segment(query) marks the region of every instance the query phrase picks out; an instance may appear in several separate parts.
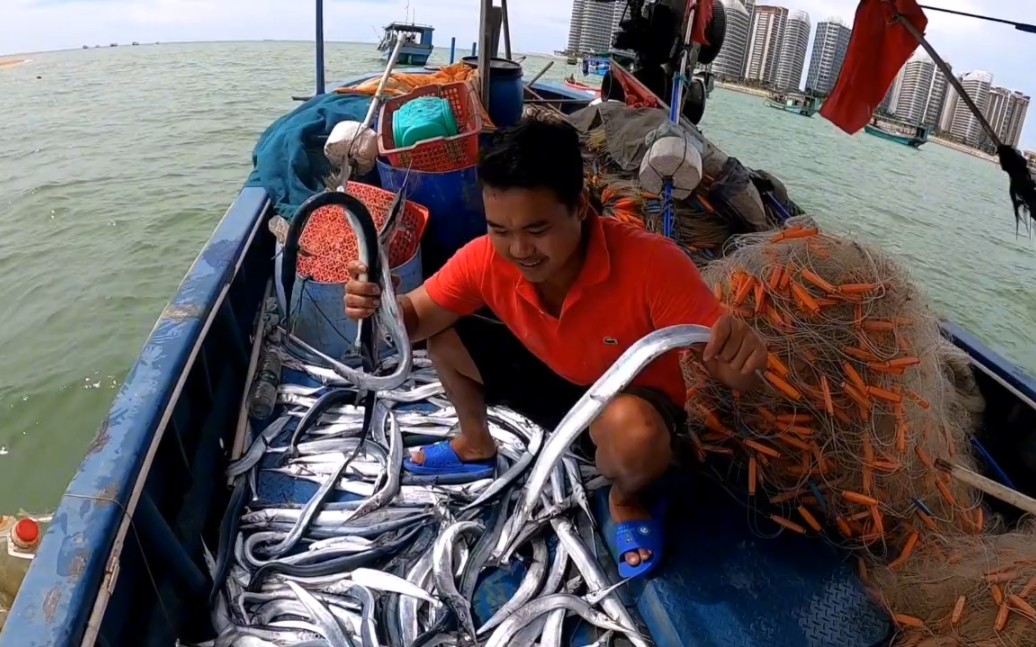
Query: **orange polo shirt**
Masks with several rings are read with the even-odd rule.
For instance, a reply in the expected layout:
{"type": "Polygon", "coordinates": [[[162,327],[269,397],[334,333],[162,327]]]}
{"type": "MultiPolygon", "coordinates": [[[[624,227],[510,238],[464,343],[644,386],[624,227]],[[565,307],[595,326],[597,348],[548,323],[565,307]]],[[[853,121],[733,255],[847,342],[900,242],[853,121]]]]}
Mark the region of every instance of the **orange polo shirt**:
{"type": "MultiPolygon", "coordinates": [[[[546,313],[533,285],[526,280],[516,266],[496,253],[487,235],[474,239],[458,251],[424,286],[432,300],[441,307],[463,317],[487,306],[537,358],[558,374],[576,385],[590,386],[634,343],[654,330],[677,324],[713,325],[723,311],[690,258],[674,242],[610,218],[590,215],[587,222],[590,232],[585,263],[563,303],[559,318],[546,313]]],[[[677,351],[663,355],[642,371],[632,384],[653,388],[665,393],[676,405],[683,407],[686,394],[677,351]]]]}

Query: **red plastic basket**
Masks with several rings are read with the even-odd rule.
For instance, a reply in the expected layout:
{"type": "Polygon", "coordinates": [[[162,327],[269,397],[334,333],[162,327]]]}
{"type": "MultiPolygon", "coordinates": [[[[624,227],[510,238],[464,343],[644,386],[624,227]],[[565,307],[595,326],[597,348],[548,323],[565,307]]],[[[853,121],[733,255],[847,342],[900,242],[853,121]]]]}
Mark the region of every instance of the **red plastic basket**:
{"type": "MultiPolygon", "coordinates": [[[[300,237],[300,251],[297,264],[297,274],[324,283],[344,283],[348,281],[347,264],[359,257],[357,239],[340,207],[328,206],[319,209],[311,215],[300,237]]],[[[389,244],[389,259],[392,269],[398,268],[413,258],[417,252],[429,219],[429,210],[423,206],[408,200],[405,205],[395,232],[389,244]]],[[[380,232],[395,194],[374,186],[350,181],[346,187],[347,193],[355,197],[367,207],[380,232]]]]}
{"type": "Polygon", "coordinates": [[[378,128],[379,152],[391,166],[419,171],[441,173],[469,167],[477,164],[478,148],[478,136],[484,126],[477,104],[478,99],[467,81],[447,84],[424,86],[406,95],[390,99],[383,104],[379,115],[378,128]],[[409,101],[426,96],[439,97],[448,100],[460,134],[454,136],[433,138],[408,147],[396,148],[393,135],[393,114],[409,101]]]}

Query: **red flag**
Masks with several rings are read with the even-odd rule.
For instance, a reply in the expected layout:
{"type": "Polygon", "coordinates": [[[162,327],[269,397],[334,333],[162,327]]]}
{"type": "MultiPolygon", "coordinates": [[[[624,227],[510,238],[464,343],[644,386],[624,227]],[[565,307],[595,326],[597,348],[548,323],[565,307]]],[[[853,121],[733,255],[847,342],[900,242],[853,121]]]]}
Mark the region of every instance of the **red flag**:
{"type": "Polygon", "coordinates": [[[686,8],[684,19],[682,24],[686,27],[687,20],[692,9],[695,11],[691,36],[691,42],[703,45],[709,45],[706,35],[706,28],[712,17],[713,13],[713,0],[689,0],[686,8]]]}
{"type": "Polygon", "coordinates": [[[820,114],[847,133],[855,133],[867,124],[900,70],[919,43],[895,17],[897,11],[923,35],[928,20],[915,0],[861,0],[856,13],[852,33],[842,68],[834,89],[821,108],[820,114]]]}
{"type": "Polygon", "coordinates": [[[625,97],[625,103],[631,107],[638,107],[655,108],[659,106],[657,97],[643,84],[617,62],[612,61],[610,68],[611,75],[622,87],[625,97]]]}

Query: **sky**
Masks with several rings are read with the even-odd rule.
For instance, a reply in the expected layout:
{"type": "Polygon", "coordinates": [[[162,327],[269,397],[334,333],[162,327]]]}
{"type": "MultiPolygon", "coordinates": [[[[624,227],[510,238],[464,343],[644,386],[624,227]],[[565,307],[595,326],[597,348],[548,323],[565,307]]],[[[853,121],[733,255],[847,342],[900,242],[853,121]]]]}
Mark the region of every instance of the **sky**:
{"type": "MultiPolygon", "coordinates": [[[[314,0],[0,0],[0,54],[51,50],[128,41],[153,42],[233,40],[311,40],[313,32],[314,0]]],[[[928,39],[957,72],[984,70],[993,74],[994,83],[1036,97],[1036,34],[1027,34],[1007,26],[929,11],[928,39]]],[[[566,46],[572,0],[513,0],[509,5],[513,49],[520,52],[551,52],[566,46]]],[[[325,39],[341,41],[374,41],[381,24],[406,17],[406,0],[325,0],[325,39]]],[[[459,44],[477,41],[479,0],[411,0],[412,13],[416,21],[435,25],[437,45],[448,46],[450,37],[456,36],[459,44]]],[[[1036,24],[1036,0],[921,0],[924,4],[1036,24]]],[[[851,24],[858,0],[762,0],[756,4],[774,4],[808,12],[813,24],[830,17],[839,17],[851,24]]],[[[1036,107],[1031,109],[1022,138],[1022,148],[1036,149],[1036,107]]]]}

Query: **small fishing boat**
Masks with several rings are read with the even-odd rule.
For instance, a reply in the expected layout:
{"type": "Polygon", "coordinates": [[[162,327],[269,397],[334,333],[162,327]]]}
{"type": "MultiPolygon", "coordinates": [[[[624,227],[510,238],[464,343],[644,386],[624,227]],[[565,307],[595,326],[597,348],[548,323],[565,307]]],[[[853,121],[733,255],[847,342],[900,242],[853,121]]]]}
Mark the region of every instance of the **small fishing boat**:
{"type": "Polygon", "coordinates": [[[774,93],[767,100],[768,105],[773,108],[808,117],[812,117],[820,108],[820,100],[812,96],[794,93],[774,93]]]}
{"type": "Polygon", "coordinates": [[[870,124],[865,125],[865,132],[883,139],[914,148],[918,148],[928,141],[929,129],[925,126],[918,124],[912,124],[892,119],[883,118],[875,116],[870,124]]]}
{"type": "Polygon", "coordinates": [[[434,27],[412,23],[394,22],[384,27],[384,34],[377,47],[386,61],[393,50],[398,39],[403,39],[403,45],[398,55],[398,64],[409,66],[422,66],[426,64],[433,51],[433,37],[434,27]]]}
{"type": "Polygon", "coordinates": [[[581,63],[583,76],[587,75],[604,76],[610,68],[612,62],[611,58],[607,54],[603,55],[594,55],[584,56],[581,63]]]}
{"type": "Polygon", "coordinates": [[[577,82],[574,78],[570,76],[564,80],[564,86],[576,90],[593,94],[596,96],[600,96],[600,87],[595,87],[585,84],[577,82]]]}
{"type": "MultiPolygon", "coordinates": [[[[306,143],[283,138],[282,120],[344,104],[359,121],[369,104],[357,90],[380,75],[373,73],[325,86],[321,2],[317,0],[317,95],[275,124],[257,146],[258,158],[282,160],[275,181],[256,171],[231,204],[158,320],[62,499],[0,635],[1,647],[203,644],[215,637],[214,618],[238,614],[218,589],[210,601],[213,579],[249,548],[236,541],[242,520],[232,512],[248,504],[260,518],[266,505],[296,516],[318,488],[305,479],[247,469],[254,479],[284,484],[272,499],[253,499],[244,472],[228,487],[227,465],[253,446],[265,457],[269,438],[250,439],[248,408],[254,379],[262,385],[266,368],[258,371],[266,331],[275,327],[290,298],[293,263],[268,229],[284,205],[285,152],[308,169],[306,143]]],[[[662,570],[649,579],[628,583],[620,595],[589,589],[586,597],[611,600],[609,615],[628,617],[643,634],[633,641],[664,646],[796,647],[801,646],[884,647],[911,618],[897,615],[896,624],[866,593],[854,569],[834,547],[786,518],[776,517],[790,533],[734,504],[726,485],[691,475],[666,530],[671,540],[662,570]]],[[[941,333],[961,351],[964,372],[987,404],[972,444],[986,472],[998,481],[1032,493],[1036,487],[1031,454],[1023,449],[1036,441],[1036,379],[959,327],[946,321],[941,333]]],[[[466,242],[457,229],[484,230],[477,179],[471,171],[459,175],[428,173],[422,177],[451,207],[435,234],[421,239],[421,252],[449,253],[466,242]]],[[[489,66],[492,48],[481,48],[485,57],[479,71],[490,111],[515,107],[501,99],[518,90],[528,110],[552,102],[564,113],[574,114],[592,101],[585,92],[546,81],[516,87],[512,67],[489,66]],[[506,87],[494,89],[492,72],[506,69],[506,87]]],[[[400,644],[380,635],[383,620],[397,617],[385,607],[428,594],[410,589],[335,607],[322,631],[340,635],[343,622],[355,621],[365,644],[400,644]]],[[[604,581],[615,581],[607,550],[614,534],[603,488],[590,502],[599,529],[566,530],[565,519],[548,524],[569,540],[585,534],[594,550],[576,570],[603,568],[604,581]]],[[[254,590],[252,601],[270,600],[264,618],[294,617],[251,644],[280,644],[299,620],[328,609],[311,595],[283,601],[254,590]]],[[[499,569],[477,585],[472,612],[483,620],[516,594],[526,569],[499,569]]],[[[797,210],[770,175],[745,173],[742,179],[755,202],[782,220],[797,210]]],[[[615,69],[626,93],[624,111],[649,101],[654,109],[669,110],[631,73],[618,64],[615,69]]],[[[330,573],[345,590],[385,584],[351,569],[330,573]]],[[[382,164],[389,196],[408,184],[409,168],[382,164]]],[[[322,201],[353,204],[344,192],[322,192],[322,175],[302,189],[322,201]]],[[[438,553],[437,576],[453,581],[453,546],[447,542],[438,553]]],[[[810,437],[799,414],[789,414],[786,435],[801,444],[810,437]]],[[[873,286],[846,283],[828,291],[852,301],[873,286]]],[[[377,244],[373,220],[357,217],[357,240],[377,244]]],[[[771,235],[775,244],[812,235],[800,225],[771,235]]],[[[282,393],[290,403],[323,391],[315,378],[306,392],[282,393]]],[[[823,503],[826,482],[801,496],[823,503]]],[[[738,282],[739,302],[762,283],[738,282]]],[[[868,386],[876,399],[910,397],[868,386]]],[[[902,371],[902,366],[874,361],[876,373],[902,371]]],[[[549,549],[541,543],[532,556],[530,563],[542,564],[549,549]]],[[[460,521],[456,533],[483,529],[476,521],[460,521]]],[[[490,25],[492,2],[482,0],[482,25],[490,25]]],[[[352,412],[359,393],[353,392],[337,408],[352,412]]],[[[803,308],[818,307],[796,283],[803,308]]],[[[413,609],[413,629],[431,620],[413,609]]],[[[360,539],[342,551],[372,549],[360,539]]],[[[585,644],[595,638],[581,631],[572,644],[585,644]]],[[[876,506],[861,517],[863,525],[880,514],[876,506]]],[[[731,431],[713,424],[718,443],[731,431]]],[[[414,371],[427,379],[427,363],[418,366],[414,356],[414,371]]],[[[418,418],[430,411],[401,405],[418,418]]],[[[367,448],[374,453],[384,442],[375,438],[367,448]]],[[[521,496],[538,500],[539,491],[522,491],[521,496]]],[[[875,460],[873,465],[887,470],[890,460],[875,460]]],[[[327,634],[307,644],[330,644],[327,634]]],[[[304,207],[311,212],[317,203],[307,198],[304,207]]],[[[348,511],[344,501],[331,514],[348,511]]],[[[412,390],[392,397],[415,397],[412,390]]]]}

